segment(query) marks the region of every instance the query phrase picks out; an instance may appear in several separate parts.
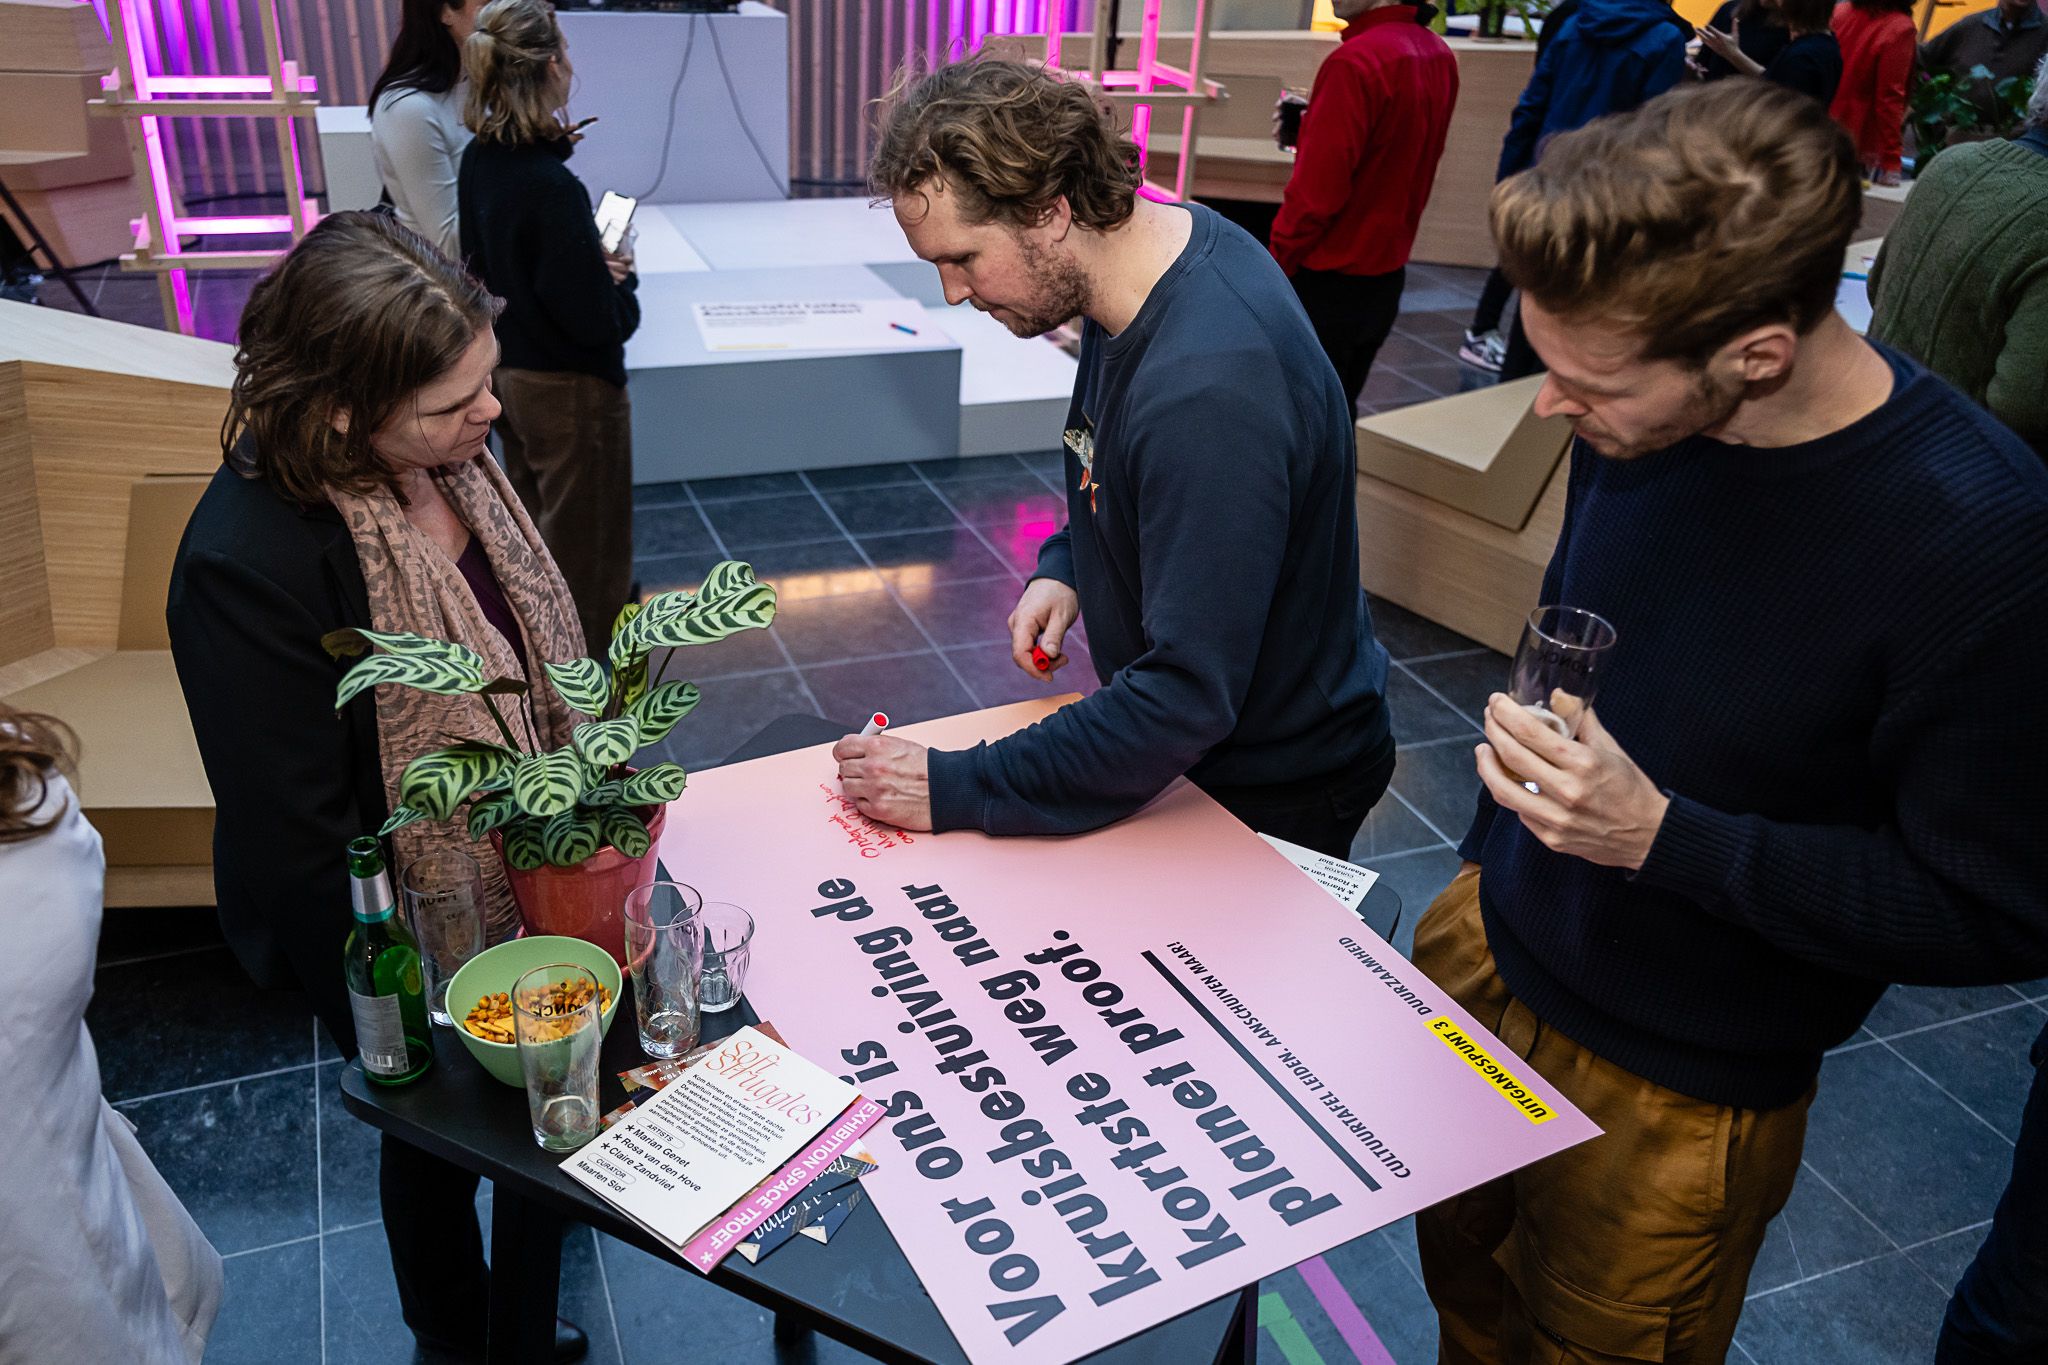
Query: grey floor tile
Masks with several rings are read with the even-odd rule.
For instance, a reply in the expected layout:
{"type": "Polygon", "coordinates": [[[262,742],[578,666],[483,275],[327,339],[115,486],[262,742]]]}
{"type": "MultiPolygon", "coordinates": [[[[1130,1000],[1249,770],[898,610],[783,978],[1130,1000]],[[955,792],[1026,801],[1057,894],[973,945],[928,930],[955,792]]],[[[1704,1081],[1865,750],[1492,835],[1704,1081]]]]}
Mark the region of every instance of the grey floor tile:
{"type": "Polygon", "coordinates": [[[224,1264],[225,1286],[220,1312],[204,1353],[207,1365],[320,1365],[322,1358],[320,1307],[321,1281],[319,1241],[313,1239],[228,1258],[224,1264]]]}
{"type": "MultiPolygon", "coordinates": [[[[703,682],[736,674],[751,673],[788,667],[788,660],[779,647],[772,628],[744,631],[717,641],[678,648],[673,663],[667,665],[666,678],[703,682]]],[[[650,655],[652,667],[658,676],[664,664],[662,651],[656,650],[650,655]]]]}
{"type": "Polygon", "coordinates": [[[1071,642],[1065,650],[1072,661],[1046,681],[1038,681],[1017,668],[1010,658],[1005,645],[974,645],[943,650],[950,665],[966,682],[977,703],[984,708],[1072,692],[1088,695],[1099,688],[1092,662],[1083,646],[1071,642]]]}
{"type": "Polygon", "coordinates": [[[1479,648],[1476,642],[1394,603],[1376,597],[1368,600],[1374,633],[1394,659],[1405,660],[1479,648]]]}
{"type": "Polygon", "coordinates": [[[350,1227],[380,1219],[379,1180],[381,1135],[377,1129],[349,1115],[340,1092],[340,1078],[345,1064],[337,1059],[319,1066],[319,1115],[322,1228],[328,1230],[350,1227]]]}
{"type": "MultiPolygon", "coordinates": [[[[702,1357],[727,1365],[848,1365],[869,1358],[822,1336],[811,1336],[791,1355],[779,1356],[773,1340],[773,1321],[771,1313],[707,1281],[704,1277],[603,1236],[598,1239],[625,1361],[644,1365],[698,1358],[677,1348],[681,1342],[715,1343],[715,1350],[702,1357]]],[[[826,1255],[829,1249],[802,1242],[776,1253],[783,1256],[826,1255]]]]}
{"type": "Polygon", "coordinates": [[[929,647],[916,625],[887,592],[876,592],[796,601],[778,605],[775,630],[796,664],[802,665],[917,650],[929,647]]]}
{"type": "Polygon", "coordinates": [[[1380,873],[1381,880],[1402,899],[1402,910],[1396,933],[1387,941],[1399,952],[1412,957],[1414,928],[1435,898],[1456,875],[1460,864],[1454,848],[1439,846],[1424,851],[1384,858],[1367,865],[1380,873]]]}
{"type": "Polygon", "coordinates": [[[636,558],[686,557],[702,563],[699,575],[720,558],[715,541],[695,507],[683,503],[636,507],[634,514],[633,544],[636,558]]]}
{"type": "Polygon", "coordinates": [[[958,521],[945,502],[922,483],[823,491],[819,495],[852,535],[862,536],[951,527],[958,521]]]}
{"type": "Polygon", "coordinates": [[[325,1358],[329,1365],[380,1365],[384,1362],[417,1362],[417,1346],[402,1317],[386,1239],[382,1226],[369,1226],[326,1236],[323,1274],[326,1299],[325,1358]]]}
{"type": "Polygon", "coordinates": [[[828,539],[840,531],[817,498],[807,492],[800,495],[780,495],[706,504],[702,510],[730,555],[744,560],[747,551],[758,547],[828,539]]]}
{"type": "Polygon", "coordinates": [[[888,484],[913,484],[921,482],[912,466],[905,461],[805,471],[804,476],[817,491],[822,492],[837,489],[878,486],[888,484]]]}
{"type": "Polygon", "coordinates": [[[318,1232],[313,1068],[120,1105],[120,1111],[137,1125],[137,1138],[204,1233],[224,1255],[318,1232]]]}
{"type": "Polygon", "coordinates": [[[1924,1365],[1931,1357],[1945,1297],[1904,1254],[1896,1253],[1748,1302],[1736,1337],[1759,1365],[1924,1365]]]}
{"type": "Polygon", "coordinates": [[[679,481],[636,484],[633,489],[633,506],[637,509],[644,507],[664,507],[689,503],[689,494],[685,484],[679,481]]]}
{"type": "Polygon", "coordinates": [[[1483,725],[1483,712],[1488,696],[1507,687],[1510,659],[1489,650],[1481,653],[1429,660],[1405,665],[1410,672],[1452,705],[1476,727],[1483,725]]]}
{"type": "Polygon", "coordinates": [[[1887,1044],[1928,1076],[1954,1098],[2016,1142],[2022,1114],[2035,1074],[2028,1052],[2043,1027],[2040,1013],[2024,1003],[1997,1013],[1964,1020],[1893,1040],[1887,1044]]]}
{"type": "Polygon", "coordinates": [[[876,709],[887,712],[896,726],[975,710],[978,706],[937,653],[928,651],[903,657],[805,667],[802,673],[817,697],[824,716],[852,725],[876,709]]]}
{"type": "Polygon", "coordinates": [[[1440,840],[1411,812],[1396,797],[1384,796],[1368,816],[1352,845],[1351,860],[1369,868],[1377,866],[1375,860],[1441,844],[1440,840]]]}
{"type": "Polygon", "coordinates": [[[250,982],[225,946],[100,968],[86,1018],[98,1055],[103,1093],[113,1102],[312,1062],[313,1030],[305,1004],[294,994],[259,989],[250,982]]]}
{"type": "MultiPolygon", "coordinates": [[[[1325,1252],[1325,1260],[1387,1351],[1399,1365],[1433,1365],[1437,1357],[1438,1336],[1436,1315],[1421,1282],[1413,1256],[1412,1217],[1325,1252]]],[[[1325,1361],[1343,1361],[1354,1357],[1339,1337],[1323,1352],[1325,1361]]],[[[1327,1319],[1318,1305],[1306,1320],[1327,1319]]],[[[1297,1276],[1279,1276],[1265,1283],[1297,1281],[1297,1276]]],[[[1314,1331],[1309,1332],[1311,1340],[1323,1345],[1314,1331]]],[[[1297,1321],[1305,1316],[1297,1309],[1297,1321]]]]}
{"type": "Polygon", "coordinates": [[[1911,1030],[1942,1023],[2010,1005],[2014,998],[2013,990],[2004,986],[1976,986],[1952,988],[1894,985],[1888,988],[1864,1022],[1871,1032],[1881,1038],[1894,1037],[1911,1030]]]}
{"type": "Polygon", "coordinates": [[[2028,998],[2037,1001],[2048,1001],[2048,978],[2042,978],[2034,981],[2020,983],[2013,988],[2028,998]]]}
{"type": "Polygon", "coordinates": [[[769,722],[787,714],[816,714],[816,709],[795,670],[785,669],[777,672],[721,680],[704,685],[700,706],[681,722],[662,746],[664,754],[688,768],[707,767],[720,761],[769,722]]]}
{"type": "Polygon", "coordinates": [[[1002,642],[1006,646],[1011,637],[1007,618],[1016,605],[1021,588],[1014,578],[1006,574],[998,578],[932,584],[924,586],[898,585],[897,591],[903,603],[937,645],[944,647],[1002,642]]]}
{"type": "Polygon", "coordinates": [[[1020,467],[1013,473],[996,477],[953,480],[937,486],[965,522],[979,526],[1010,524],[1020,521],[1050,521],[1056,525],[1065,518],[1067,504],[1063,493],[1054,491],[1036,474],[1020,467]]]}
{"type": "Polygon", "coordinates": [[[897,534],[861,536],[858,542],[882,576],[901,590],[924,584],[1009,575],[1016,579],[1010,566],[991,552],[971,529],[956,523],[946,528],[897,534]]]}
{"type": "Polygon", "coordinates": [[[1050,479],[1056,488],[1063,486],[1065,477],[1065,452],[1057,447],[1044,451],[1024,454],[1017,457],[1043,479],[1050,479]]]}
{"type": "Polygon", "coordinates": [[[1481,785],[1475,768],[1473,750],[1462,743],[1417,747],[1401,753],[1391,785],[1427,823],[1441,833],[1448,842],[1462,839],[1472,820],[1481,785]]]}
{"type": "Polygon", "coordinates": [[[1027,579],[1037,572],[1040,548],[1046,539],[1064,525],[1064,514],[1056,516],[1026,518],[1004,523],[980,525],[975,528],[987,541],[997,557],[1027,579]]]}
{"type": "Polygon", "coordinates": [[[1480,737],[1472,721],[1432,693],[1411,674],[1397,666],[1389,671],[1385,696],[1393,735],[1398,745],[1410,745],[1466,736],[1475,744],[1480,737]]]}
{"type": "Polygon", "coordinates": [[[1868,1047],[1831,1055],[1824,1063],[1818,1095],[1809,1116],[1805,1161],[1900,1246],[1938,1236],[1984,1219],[2004,1187],[2012,1161],[2012,1145],[1974,1118],[1885,1047],[1868,1047]]]}
{"type": "Polygon", "coordinates": [[[1448,351],[1419,338],[1397,332],[1388,337],[1375,358],[1375,368],[1381,365],[1404,371],[1413,366],[1427,366],[1455,360],[1455,348],[1448,351]]]}
{"type": "Polygon", "coordinates": [[[1013,454],[998,454],[989,456],[963,457],[947,460],[915,462],[914,468],[925,478],[942,485],[954,481],[1014,475],[1025,467],[1024,462],[1013,454]]]}
{"type": "Polygon", "coordinates": [[[1890,1240],[1835,1192],[1812,1169],[1802,1166],[1787,1204],[1768,1229],[1750,1277],[1749,1292],[1754,1294],[1779,1288],[1893,1250],[1890,1240]]]}
{"type": "Polygon", "coordinates": [[[1403,312],[1397,322],[1396,331],[1406,333],[1441,346],[1447,343],[1454,348],[1462,342],[1463,334],[1471,319],[1471,311],[1467,309],[1429,311],[1403,312]]]}
{"type": "Polygon", "coordinates": [[[759,580],[776,586],[780,605],[814,598],[882,591],[882,577],[869,567],[862,551],[843,535],[836,535],[826,540],[756,548],[745,557],[759,580]]]}
{"type": "Polygon", "coordinates": [[[1943,1237],[1907,1249],[1907,1255],[1939,1286],[1945,1286],[1952,1291],[1987,1236],[1990,1228],[1987,1224],[1967,1227],[1943,1237]]]}
{"type": "Polygon", "coordinates": [[[735,499],[775,495],[793,495],[807,492],[801,475],[793,472],[743,475],[690,481],[690,489],[701,502],[726,501],[735,499]]]}
{"type": "Polygon", "coordinates": [[[1373,405],[1383,411],[1391,407],[1403,406],[1439,396],[1439,392],[1390,369],[1376,368],[1367,381],[1361,393],[1360,403],[1373,405]]]}
{"type": "Polygon", "coordinates": [[[1444,396],[1460,392],[1461,378],[1461,365],[1453,358],[1396,367],[1401,375],[1429,391],[1432,396],[1444,396]]]}

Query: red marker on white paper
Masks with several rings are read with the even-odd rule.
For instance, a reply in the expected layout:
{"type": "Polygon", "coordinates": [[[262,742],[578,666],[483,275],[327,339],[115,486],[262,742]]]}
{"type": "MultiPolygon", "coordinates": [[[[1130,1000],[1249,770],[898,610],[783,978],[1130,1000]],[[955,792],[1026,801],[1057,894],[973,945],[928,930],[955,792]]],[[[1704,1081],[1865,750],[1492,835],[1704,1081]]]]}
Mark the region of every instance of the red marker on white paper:
{"type": "Polygon", "coordinates": [[[860,733],[864,737],[878,734],[889,725],[889,719],[886,713],[876,711],[871,717],[860,733]]]}

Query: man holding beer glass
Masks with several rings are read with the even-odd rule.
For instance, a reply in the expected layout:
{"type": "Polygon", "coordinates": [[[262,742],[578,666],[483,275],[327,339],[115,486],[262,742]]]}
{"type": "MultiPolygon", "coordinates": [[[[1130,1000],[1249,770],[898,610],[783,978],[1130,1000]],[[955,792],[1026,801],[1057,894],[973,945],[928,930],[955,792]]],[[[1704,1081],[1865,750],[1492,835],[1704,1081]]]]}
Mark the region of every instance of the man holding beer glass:
{"type": "Polygon", "coordinates": [[[1485,791],[1460,851],[1467,864],[1416,928],[1414,962],[1601,1128],[1603,1136],[1423,1212],[1417,1234],[1446,1364],[1525,1360],[1715,1362],[1726,1356],[1764,1229],[1791,1193],[1823,1054],[1854,1034],[1890,981],[1966,985],[2048,974],[2048,727],[2039,722],[2048,651],[2048,473],[2028,448],[1911,359],[1858,337],[1832,308],[1841,262],[1861,210],[1856,150],[1819,104],[1791,91],[1736,81],[1679,91],[1554,139],[1536,166],[1497,187],[1490,212],[1504,270],[1523,292],[1526,332],[1550,369],[1535,411],[1569,417],[1577,433],[1564,522],[1511,695],[1491,698],[1476,761],[1485,791]]]}

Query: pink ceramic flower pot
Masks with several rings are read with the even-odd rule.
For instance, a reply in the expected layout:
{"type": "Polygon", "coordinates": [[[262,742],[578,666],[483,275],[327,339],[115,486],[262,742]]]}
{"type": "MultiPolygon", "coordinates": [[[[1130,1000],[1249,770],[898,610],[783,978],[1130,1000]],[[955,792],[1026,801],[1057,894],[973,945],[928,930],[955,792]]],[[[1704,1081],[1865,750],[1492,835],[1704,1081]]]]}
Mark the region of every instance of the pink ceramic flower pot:
{"type": "MultiPolygon", "coordinates": [[[[608,844],[581,863],[567,868],[546,864],[526,872],[506,865],[507,878],[528,934],[559,935],[581,939],[602,947],[624,966],[623,907],[630,890],[655,880],[661,835],[665,821],[665,806],[638,808],[652,837],[648,853],[631,859],[608,844]]],[[[498,830],[489,835],[502,858],[502,841],[498,830]]]]}

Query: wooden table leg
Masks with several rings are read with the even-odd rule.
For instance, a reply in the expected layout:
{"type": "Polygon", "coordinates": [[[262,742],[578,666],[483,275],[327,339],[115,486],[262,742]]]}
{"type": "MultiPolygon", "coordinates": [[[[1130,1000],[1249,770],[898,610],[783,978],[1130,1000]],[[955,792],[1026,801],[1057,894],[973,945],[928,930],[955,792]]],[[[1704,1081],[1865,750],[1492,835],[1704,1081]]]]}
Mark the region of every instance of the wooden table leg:
{"type": "Polygon", "coordinates": [[[490,1365],[552,1365],[561,1265],[561,1217],[499,1186],[492,1192],[491,1273],[487,1359],[490,1365]]]}

